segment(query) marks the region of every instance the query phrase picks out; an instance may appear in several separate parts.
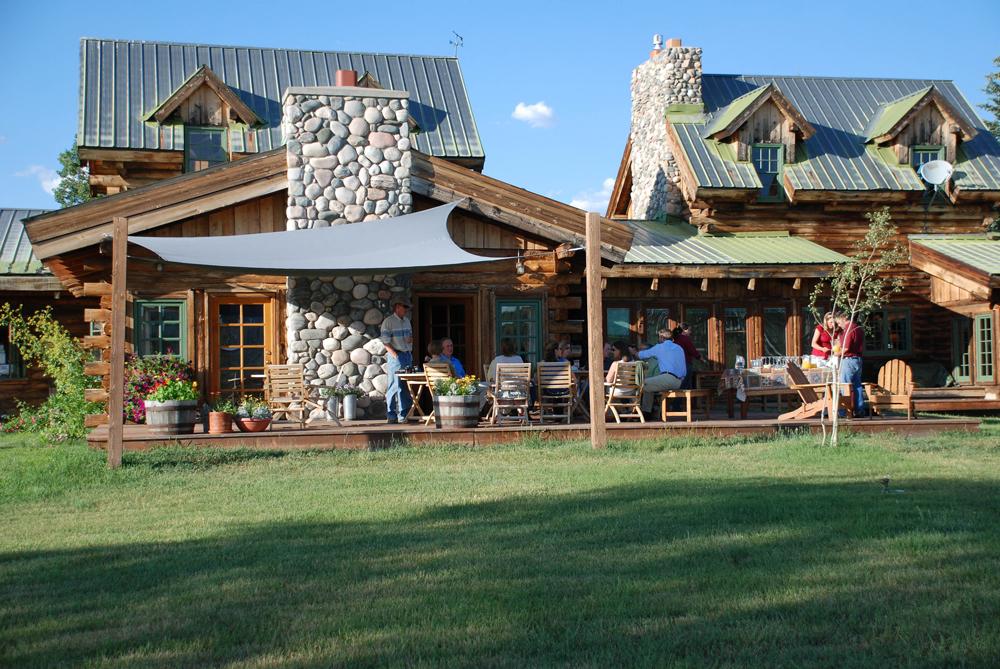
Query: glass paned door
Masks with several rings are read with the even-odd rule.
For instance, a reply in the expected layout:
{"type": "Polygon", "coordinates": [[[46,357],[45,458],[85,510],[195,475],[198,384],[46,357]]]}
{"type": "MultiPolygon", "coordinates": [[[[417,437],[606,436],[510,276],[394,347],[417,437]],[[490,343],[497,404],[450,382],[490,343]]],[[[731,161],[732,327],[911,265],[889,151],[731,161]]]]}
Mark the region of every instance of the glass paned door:
{"type": "Polygon", "coordinates": [[[659,343],[658,332],[662,329],[670,329],[669,323],[670,311],[668,308],[647,308],[645,314],[645,321],[644,340],[648,345],[652,346],[659,343]]]}
{"type": "Polygon", "coordinates": [[[414,357],[416,361],[423,361],[429,341],[450,338],[454,344],[454,355],[462,364],[467,374],[474,374],[477,367],[477,353],[475,349],[476,335],[474,331],[474,297],[452,297],[420,296],[419,301],[419,312],[416,324],[419,329],[419,348],[414,357]]]}
{"type": "Polygon", "coordinates": [[[967,383],[971,382],[971,366],[972,320],[966,316],[954,317],[952,323],[952,360],[953,366],[951,371],[953,378],[957,381],[967,383]]]}
{"type": "Polygon", "coordinates": [[[974,344],[976,372],[976,384],[986,383],[990,384],[995,382],[994,339],[992,314],[983,314],[975,317],[974,322],[974,332],[975,340],[974,344]]]}
{"type": "Polygon", "coordinates": [[[727,307],[724,311],[724,332],[725,362],[726,368],[734,368],[736,356],[742,356],[745,362],[747,358],[747,330],[746,326],[747,314],[747,309],[740,307],[727,307]]]}
{"type": "Polygon", "coordinates": [[[708,361],[709,323],[710,310],[706,307],[686,307],[684,309],[684,315],[685,321],[691,326],[692,332],[692,340],[696,348],[701,354],[703,360],[708,361]]]}
{"type": "Polygon", "coordinates": [[[539,300],[507,300],[497,299],[497,331],[496,350],[500,351],[500,340],[509,339],[514,343],[516,354],[522,356],[526,361],[534,363],[541,359],[541,304],[539,300]]]}
{"type": "Polygon", "coordinates": [[[764,356],[787,356],[786,343],[786,310],[782,307],[764,307],[763,313],[764,356]]]}
{"type": "Polygon", "coordinates": [[[213,301],[211,310],[212,334],[211,341],[212,351],[210,375],[213,395],[236,395],[263,392],[264,365],[272,363],[272,299],[264,296],[242,297],[232,297],[226,296],[213,301]]]}

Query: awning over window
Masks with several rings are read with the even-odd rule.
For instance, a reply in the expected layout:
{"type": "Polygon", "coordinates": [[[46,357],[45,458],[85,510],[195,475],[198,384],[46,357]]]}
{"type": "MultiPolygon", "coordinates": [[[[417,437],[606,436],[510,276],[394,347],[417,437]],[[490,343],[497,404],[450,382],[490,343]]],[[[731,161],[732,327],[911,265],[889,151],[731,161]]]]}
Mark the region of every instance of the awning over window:
{"type": "Polygon", "coordinates": [[[129,242],[150,250],[166,262],[243,271],[251,273],[302,274],[362,274],[376,272],[410,272],[506,259],[470,254],[455,244],[447,229],[448,216],[460,201],[389,219],[305,230],[226,236],[196,237],[157,237],[129,236],[129,242]]]}

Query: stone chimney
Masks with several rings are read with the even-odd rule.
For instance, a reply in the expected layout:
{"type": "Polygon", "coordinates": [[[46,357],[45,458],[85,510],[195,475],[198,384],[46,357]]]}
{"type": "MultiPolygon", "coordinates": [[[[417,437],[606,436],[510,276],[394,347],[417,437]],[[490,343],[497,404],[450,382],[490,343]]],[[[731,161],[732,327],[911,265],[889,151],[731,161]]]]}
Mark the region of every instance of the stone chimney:
{"type": "Polygon", "coordinates": [[[631,129],[632,217],[639,219],[659,219],[665,214],[680,216],[687,215],[686,205],[679,187],[680,174],[666,142],[665,113],[671,105],[702,105],[702,48],[682,46],[681,39],[668,39],[663,47],[661,36],[655,35],[650,58],[633,70],[631,85],[632,106],[631,129]]]}
{"type": "MultiPolygon", "coordinates": [[[[294,230],[341,225],[393,217],[411,212],[410,170],[411,158],[408,118],[408,92],[348,86],[288,88],[284,98],[282,130],[286,141],[288,187],[287,230],[294,230]]],[[[304,363],[307,382],[315,386],[357,385],[369,394],[358,401],[361,416],[383,415],[386,384],[384,348],[378,338],[381,321],[391,312],[393,297],[409,295],[409,276],[375,274],[350,276],[289,277],[288,282],[286,324],[289,363],[304,363]]],[[[356,73],[338,73],[338,82],[356,81],[356,73]]]]}

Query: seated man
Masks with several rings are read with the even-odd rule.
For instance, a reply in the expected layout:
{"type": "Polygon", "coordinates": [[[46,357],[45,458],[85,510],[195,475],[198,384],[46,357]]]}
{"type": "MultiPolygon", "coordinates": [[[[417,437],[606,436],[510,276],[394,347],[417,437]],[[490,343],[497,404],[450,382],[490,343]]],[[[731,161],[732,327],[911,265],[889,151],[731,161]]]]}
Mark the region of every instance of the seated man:
{"type": "Polygon", "coordinates": [[[646,350],[638,351],[637,357],[641,360],[655,358],[659,367],[660,374],[645,379],[641,404],[642,411],[646,414],[651,414],[655,394],[663,391],[680,389],[686,375],[686,366],[684,349],[672,341],[672,332],[668,329],[663,329],[658,332],[660,343],[646,350]]]}
{"type": "Polygon", "coordinates": [[[454,342],[449,338],[445,338],[440,341],[441,349],[441,359],[451,364],[453,370],[456,378],[461,378],[467,376],[462,364],[454,355],[454,342]]]}

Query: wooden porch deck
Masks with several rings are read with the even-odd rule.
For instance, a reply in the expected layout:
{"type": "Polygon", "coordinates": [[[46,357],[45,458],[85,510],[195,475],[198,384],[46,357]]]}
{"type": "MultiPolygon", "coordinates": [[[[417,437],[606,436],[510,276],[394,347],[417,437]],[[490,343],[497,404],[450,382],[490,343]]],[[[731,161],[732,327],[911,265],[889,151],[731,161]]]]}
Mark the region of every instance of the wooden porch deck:
{"type": "MultiPolygon", "coordinates": [[[[124,435],[124,450],[146,450],[157,446],[236,447],[269,450],[295,450],[372,449],[403,445],[416,446],[442,444],[484,447],[517,441],[526,437],[537,436],[543,439],[580,440],[590,439],[589,423],[531,425],[526,427],[514,426],[492,426],[481,422],[477,428],[459,429],[437,429],[420,424],[390,425],[382,421],[356,421],[340,427],[324,421],[317,421],[300,430],[297,423],[276,423],[271,430],[259,433],[204,434],[197,426],[195,434],[172,437],[153,436],[145,426],[126,425],[124,435]]],[[[776,435],[798,430],[809,430],[817,434],[822,429],[819,420],[779,421],[773,417],[740,420],[718,419],[687,422],[608,423],[608,439],[646,439],[666,436],[719,437],[738,435],[776,435]]],[[[981,422],[975,418],[920,418],[908,421],[904,418],[843,419],[842,424],[847,430],[864,433],[891,431],[898,434],[917,435],[948,431],[977,432],[981,422]]],[[[107,426],[102,426],[89,433],[88,442],[94,448],[103,448],[107,440],[107,426]]]]}

